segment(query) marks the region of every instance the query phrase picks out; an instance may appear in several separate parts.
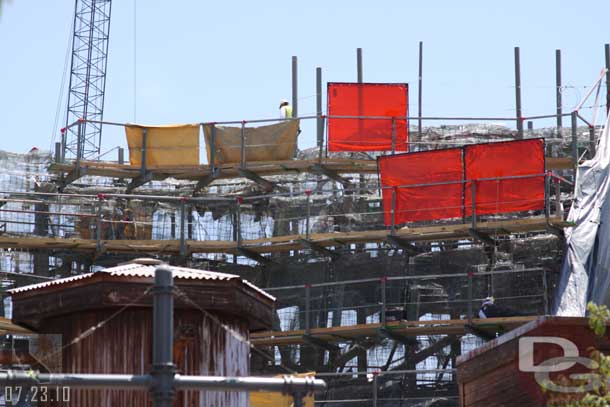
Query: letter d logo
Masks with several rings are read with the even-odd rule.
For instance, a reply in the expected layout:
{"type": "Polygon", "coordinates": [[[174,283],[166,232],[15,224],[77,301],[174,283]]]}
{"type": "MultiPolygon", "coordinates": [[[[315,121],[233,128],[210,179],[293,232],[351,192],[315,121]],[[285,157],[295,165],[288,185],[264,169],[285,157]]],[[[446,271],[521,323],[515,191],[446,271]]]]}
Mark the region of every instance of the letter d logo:
{"type": "MultiPolygon", "coordinates": [[[[558,337],[523,337],[519,339],[519,370],[523,372],[532,372],[536,373],[545,372],[557,372],[569,369],[577,363],[572,360],[554,363],[549,365],[543,363],[536,366],[534,364],[534,344],[552,344],[561,347],[564,353],[563,357],[568,358],[575,358],[579,357],[579,351],[576,345],[571,341],[567,339],[558,337]]],[[[556,359],[561,360],[561,358],[556,359]]]]}

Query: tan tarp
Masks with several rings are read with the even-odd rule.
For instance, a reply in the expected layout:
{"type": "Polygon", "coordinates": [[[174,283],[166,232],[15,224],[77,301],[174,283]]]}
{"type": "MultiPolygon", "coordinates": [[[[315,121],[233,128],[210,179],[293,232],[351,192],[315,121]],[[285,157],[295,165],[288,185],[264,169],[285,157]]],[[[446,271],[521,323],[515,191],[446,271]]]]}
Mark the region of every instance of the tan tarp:
{"type": "MultiPolygon", "coordinates": [[[[299,126],[299,120],[294,120],[266,126],[245,128],[246,162],[263,161],[276,161],[293,159],[297,148],[297,138],[299,126]]],[[[215,165],[220,165],[224,163],[241,163],[241,127],[229,127],[215,125],[215,165]]],[[[211,134],[212,124],[203,125],[208,161],[211,162],[211,134]]]]}
{"type": "MultiPolygon", "coordinates": [[[[281,393],[265,392],[250,392],[250,407],[293,407],[294,403],[294,398],[289,395],[282,395],[281,393]]],[[[303,402],[303,407],[314,407],[314,396],[304,397],[303,402]]],[[[315,376],[315,372],[310,372],[306,373],[296,374],[293,376],[300,378],[315,376]]],[[[281,375],[276,377],[282,377],[281,375]]]]}
{"type": "Polygon", "coordinates": [[[193,166],[199,165],[199,124],[188,124],[186,125],[150,126],[125,126],[126,136],[129,148],[130,160],[131,165],[136,166],[141,166],[142,148],[142,137],[143,129],[147,128],[146,149],[146,163],[147,167],[193,166]]]}

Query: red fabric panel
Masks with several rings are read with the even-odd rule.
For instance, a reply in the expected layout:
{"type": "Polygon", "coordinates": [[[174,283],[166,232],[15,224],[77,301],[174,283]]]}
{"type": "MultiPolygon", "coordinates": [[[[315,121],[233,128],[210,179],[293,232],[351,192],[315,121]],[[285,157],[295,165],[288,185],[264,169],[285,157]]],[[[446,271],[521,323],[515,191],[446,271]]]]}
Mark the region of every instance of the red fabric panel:
{"type": "MultiPolygon", "coordinates": [[[[461,182],[463,178],[462,149],[447,149],[379,157],[379,169],[382,188],[396,186],[396,213],[395,220],[396,224],[415,221],[462,217],[463,210],[462,205],[463,186],[461,182]],[[406,188],[399,186],[439,183],[457,181],[457,183],[406,188]]],[[[392,206],[392,188],[383,188],[382,193],[385,225],[390,226],[392,222],[391,212],[392,206]]]]}
{"type": "MultiPolygon", "coordinates": [[[[350,116],[395,117],[408,117],[408,84],[328,83],[328,116],[350,116]]],[[[328,150],[332,152],[349,151],[392,151],[392,120],[382,119],[354,119],[328,118],[328,150]]],[[[395,119],[396,151],[407,151],[408,124],[405,119],[395,119]]]]}
{"type": "MultiPolygon", "coordinates": [[[[525,140],[475,145],[465,147],[464,159],[466,170],[466,180],[473,180],[487,178],[545,174],[544,139],[525,140]]],[[[476,182],[476,214],[490,214],[544,209],[544,175],[517,179],[480,181],[476,182]]],[[[471,183],[467,182],[465,186],[465,203],[466,215],[470,216],[472,212],[472,192],[471,183]]]]}

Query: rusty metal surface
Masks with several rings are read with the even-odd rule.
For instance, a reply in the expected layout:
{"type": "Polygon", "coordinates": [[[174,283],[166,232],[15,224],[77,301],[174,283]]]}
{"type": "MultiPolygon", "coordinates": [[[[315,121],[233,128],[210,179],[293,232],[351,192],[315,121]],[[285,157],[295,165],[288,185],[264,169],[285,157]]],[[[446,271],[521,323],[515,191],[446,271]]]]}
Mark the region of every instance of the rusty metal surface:
{"type": "MultiPolygon", "coordinates": [[[[132,263],[105,269],[94,273],[90,273],[24,286],[10,290],[8,292],[12,295],[33,291],[48,289],[52,287],[59,289],[67,288],[83,280],[93,279],[104,280],[111,280],[115,278],[134,278],[150,280],[151,284],[154,278],[155,265],[132,263]]],[[[264,296],[271,301],[276,301],[274,297],[247,281],[242,279],[237,275],[201,270],[171,266],[173,275],[176,280],[196,280],[219,281],[239,281],[248,288],[264,296]]]]}

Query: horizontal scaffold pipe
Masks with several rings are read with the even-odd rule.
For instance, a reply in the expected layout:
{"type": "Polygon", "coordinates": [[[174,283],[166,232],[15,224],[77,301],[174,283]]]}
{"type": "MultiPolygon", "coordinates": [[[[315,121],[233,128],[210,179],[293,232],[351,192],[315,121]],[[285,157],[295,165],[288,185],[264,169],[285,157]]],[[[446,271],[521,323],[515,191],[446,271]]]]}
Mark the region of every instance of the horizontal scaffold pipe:
{"type": "MultiPolygon", "coordinates": [[[[284,394],[299,393],[307,393],[326,389],[326,385],[323,380],[311,378],[298,378],[291,376],[285,376],[281,378],[257,377],[190,376],[174,375],[173,380],[173,386],[178,389],[201,390],[248,391],[260,391],[279,392],[284,394]]],[[[139,389],[146,390],[154,384],[155,378],[150,375],[93,374],[50,374],[10,370],[0,374],[0,385],[5,386],[24,384],[40,386],[48,385],[55,386],[68,386],[72,388],[95,389],[107,388],[112,389],[139,389]]]]}

